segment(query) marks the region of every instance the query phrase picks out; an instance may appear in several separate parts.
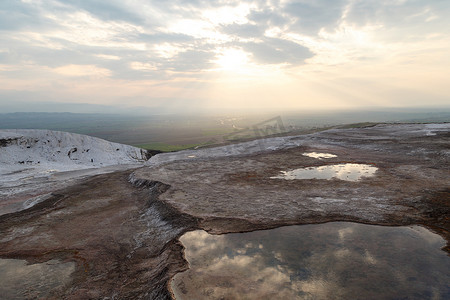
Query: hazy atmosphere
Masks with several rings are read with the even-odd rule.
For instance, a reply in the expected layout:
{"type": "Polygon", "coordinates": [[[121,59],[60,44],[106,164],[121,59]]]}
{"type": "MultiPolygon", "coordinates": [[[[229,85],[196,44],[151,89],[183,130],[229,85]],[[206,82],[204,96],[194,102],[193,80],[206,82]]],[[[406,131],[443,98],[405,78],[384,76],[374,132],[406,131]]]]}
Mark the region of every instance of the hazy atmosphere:
{"type": "Polygon", "coordinates": [[[289,299],[412,299],[450,300],[450,0],[0,0],[0,299],[146,299],[150,300],[289,299]]]}
{"type": "Polygon", "coordinates": [[[258,1],[209,1],[195,0],[157,1],[124,0],[98,1],[17,0],[0,2],[0,106],[3,112],[26,111],[77,111],[76,103],[92,104],[86,112],[103,110],[101,105],[115,106],[116,112],[133,107],[145,107],[156,112],[197,112],[202,111],[342,108],[448,106],[450,63],[448,54],[450,50],[450,2],[445,0],[420,1],[410,0],[382,1],[378,0],[258,1]],[[53,102],[64,103],[58,110],[53,102]]]}

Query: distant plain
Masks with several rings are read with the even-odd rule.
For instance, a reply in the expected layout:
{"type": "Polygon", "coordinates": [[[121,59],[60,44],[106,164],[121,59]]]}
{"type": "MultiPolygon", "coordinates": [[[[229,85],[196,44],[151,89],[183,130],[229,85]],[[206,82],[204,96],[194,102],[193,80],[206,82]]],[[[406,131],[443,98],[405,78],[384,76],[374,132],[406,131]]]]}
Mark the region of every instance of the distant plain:
{"type": "Polygon", "coordinates": [[[166,152],[221,144],[259,138],[266,136],[279,135],[292,135],[318,131],[336,126],[355,127],[369,126],[374,123],[383,122],[405,123],[414,122],[422,123],[429,122],[450,122],[450,111],[434,109],[426,110],[384,110],[371,111],[340,111],[318,112],[275,112],[271,114],[267,114],[189,115],[162,114],[154,115],[67,113],[48,113],[40,112],[28,113],[24,112],[0,114],[0,129],[45,129],[63,131],[89,135],[120,143],[166,152]],[[268,128],[274,123],[268,124],[275,119],[277,128],[268,128]]]}

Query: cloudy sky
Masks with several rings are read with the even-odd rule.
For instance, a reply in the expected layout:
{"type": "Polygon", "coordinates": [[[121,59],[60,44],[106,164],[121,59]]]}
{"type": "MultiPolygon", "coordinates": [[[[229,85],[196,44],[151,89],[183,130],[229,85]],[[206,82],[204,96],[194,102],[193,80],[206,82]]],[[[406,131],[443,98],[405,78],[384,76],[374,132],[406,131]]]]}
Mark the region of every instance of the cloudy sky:
{"type": "Polygon", "coordinates": [[[121,106],[165,107],[173,110],[194,109],[304,109],[409,106],[441,106],[450,104],[450,0],[275,0],[271,1],[197,0],[2,0],[0,4],[0,101],[11,103],[15,101],[81,103],[121,106]]]}

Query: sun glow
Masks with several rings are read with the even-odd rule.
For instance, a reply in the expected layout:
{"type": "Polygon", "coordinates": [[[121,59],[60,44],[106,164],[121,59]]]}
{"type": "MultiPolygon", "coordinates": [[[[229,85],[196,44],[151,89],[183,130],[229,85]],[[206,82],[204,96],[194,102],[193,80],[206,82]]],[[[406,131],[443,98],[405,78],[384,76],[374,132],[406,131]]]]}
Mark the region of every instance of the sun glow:
{"type": "Polygon", "coordinates": [[[221,70],[236,71],[241,69],[247,64],[249,60],[248,55],[247,53],[239,49],[226,49],[222,51],[218,58],[215,62],[219,67],[221,70]]]}
{"type": "Polygon", "coordinates": [[[244,24],[248,22],[247,16],[250,12],[252,5],[242,3],[237,6],[227,6],[219,8],[210,9],[203,12],[202,16],[210,22],[216,25],[221,24],[234,24],[232,23],[240,24],[244,24]]]}

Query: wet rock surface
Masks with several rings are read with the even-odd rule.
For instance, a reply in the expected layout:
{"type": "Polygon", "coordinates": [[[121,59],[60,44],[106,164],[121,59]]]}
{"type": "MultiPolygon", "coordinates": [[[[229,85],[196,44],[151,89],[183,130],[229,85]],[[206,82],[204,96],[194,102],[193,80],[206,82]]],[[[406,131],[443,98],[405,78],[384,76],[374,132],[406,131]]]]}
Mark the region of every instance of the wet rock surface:
{"type": "MultiPolygon", "coordinates": [[[[57,259],[62,263],[73,262],[77,265],[70,281],[64,288],[60,287],[46,296],[51,299],[171,299],[166,287],[167,280],[176,273],[186,268],[186,263],[182,258],[182,247],[177,241],[177,237],[195,225],[195,220],[162,205],[156,200],[157,196],[168,187],[164,184],[143,182],[139,187],[132,185],[128,180],[129,172],[119,172],[113,174],[99,175],[83,183],[57,192],[49,199],[25,211],[0,216],[0,257],[4,258],[25,260],[30,264],[40,263],[57,259]]],[[[30,292],[22,291],[23,299],[27,299],[30,292]]]]}
{"type": "Polygon", "coordinates": [[[450,125],[446,124],[414,125],[380,125],[368,128],[330,130],[314,134],[247,143],[217,150],[211,149],[155,155],[144,168],[94,176],[53,192],[48,198],[28,209],[0,216],[0,258],[26,260],[29,264],[53,261],[76,263],[70,282],[50,293],[48,297],[56,299],[171,299],[167,281],[175,274],[187,268],[179,238],[183,233],[196,229],[203,229],[212,233],[242,232],[294,224],[320,223],[332,221],[351,221],[371,224],[394,225],[422,224],[449,240],[450,179],[450,125]],[[295,180],[272,179],[282,171],[344,163],[365,164],[378,168],[374,176],[353,182],[336,179],[326,180],[319,179],[295,180]],[[323,160],[301,155],[306,152],[321,152],[337,155],[323,160]]]}
{"type": "Polygon", "coordinates": [[[161,196],[160,200],[201,220],[201,226],[210,232],[217,233],[241,231],[291,224],[301,224],[334,221],[353,221],[372,224],[398,225],[425,224],[439,231],[448,237],[449,188],[450,168],[450,124],[431,127],[424,125],[380,125],[368,128],[330,130],[306,136],[292,137],[279,149],[240,155],[205,159],[200,156],[196,159],[173,161],[150,168],[137,169],[134,173],[134,177],[165,182],[172,187],[161,196]],[[345,163],[373,165],[377,170],[373,177],[369,177],[353,182],[336,179],[285,180],[271,178],[283,171],[345,163]],[[337,155],[325,160],[317,159],[301,155],[306,152],[324,152],[337,155]]]}

